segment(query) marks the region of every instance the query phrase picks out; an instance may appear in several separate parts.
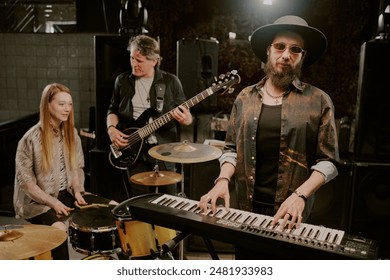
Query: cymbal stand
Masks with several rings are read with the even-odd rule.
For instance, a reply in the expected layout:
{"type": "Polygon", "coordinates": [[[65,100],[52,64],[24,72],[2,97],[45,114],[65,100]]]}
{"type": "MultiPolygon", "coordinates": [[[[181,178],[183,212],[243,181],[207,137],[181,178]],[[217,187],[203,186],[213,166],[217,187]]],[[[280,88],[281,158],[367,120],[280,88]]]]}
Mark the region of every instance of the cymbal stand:
{"type": "MultiPolygon", "coordinates": [[[[186,198],[184,181],[185,181],[184,170],[184,164],[182,161],[181,166],[181,172],[182,176],[181,185],[181,189],[177,196],[181,197],[186,198]]],[[[187,234],[181,238],[181,242],[179,242],[179,259],[182,260],[184,259],[184,248],[183,239],[187,237],[189,235],[187,234]]]]}
{"type": "MultiPolygon", "coordinates": [[[[184,246],[182,240],[186,238],[189,234],[188,234],[181,232],[175,238],[170,240],[165,243],[162,247],[165,253],[172,259],[173,259],[173,257],[171,251],[178,243],[179,246],[179,259],[182,260],[184,259],[184,246]]],[[[181,181],[181,190],[178,194],[179,197],[186,197],[184,190],[184,163],[181,163],[182,180],[181,181]]],[[[158,164],[157,164],[153,167],[154,172],[158,173],[159,169],[158,164]]],[[[158,186],[157,185],[154,192],[158,193],[158,186]]]]}
{"type": "Polygon", "coordinates": [[[179,198],[180,197],[186,198],[187,197],[185,193],[185,187],[184,183],[185,179],[184,168],[184,163],[181,163],[181,172],[182,176],[181,185],[181,189],[179,193],[178,194],[179,198]]]}
{"type": "MultiPolygon", "coordinates": [[[[157,174],[159,171],[159,167],[156,160],[156,163],[153,169],[153,171],[157,174]]],[[[155,188],[155,193],[159,193],[159,189],[157,185],[155,188]]]]}

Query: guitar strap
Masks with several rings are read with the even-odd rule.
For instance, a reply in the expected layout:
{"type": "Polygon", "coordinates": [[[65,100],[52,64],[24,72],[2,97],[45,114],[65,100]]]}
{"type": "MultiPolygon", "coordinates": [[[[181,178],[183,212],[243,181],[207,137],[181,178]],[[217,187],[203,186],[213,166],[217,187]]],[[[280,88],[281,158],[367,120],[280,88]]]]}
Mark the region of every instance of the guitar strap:
{"type": "Polygon", "coordinates": [[[156,110],[160,113],[161,113],[163,108],[164,102],[164,98],[166,87],[166,85],[162,83],[160,83],[155,85],[156,95],[156,110]]]}

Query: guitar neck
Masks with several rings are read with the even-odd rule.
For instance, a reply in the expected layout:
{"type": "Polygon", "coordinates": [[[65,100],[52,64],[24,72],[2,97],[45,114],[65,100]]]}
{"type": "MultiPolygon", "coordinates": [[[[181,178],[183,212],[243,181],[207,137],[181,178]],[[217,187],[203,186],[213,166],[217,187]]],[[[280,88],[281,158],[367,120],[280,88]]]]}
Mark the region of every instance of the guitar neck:
{"type": "MultiPolygon", "coordinates": [[[[173,118],[171,113],[178,107],[175,108],[170,111],[159,117],[152,122],[139,129],[134,133],[137,133],[143,139],[145,138],[164,125],[171,121],[173,118]]],[[[213,94],[214,93],[212,89],[212,87],[210,87],[180,105],[188,109],[189,109],[202,101],[213,94]]]]}

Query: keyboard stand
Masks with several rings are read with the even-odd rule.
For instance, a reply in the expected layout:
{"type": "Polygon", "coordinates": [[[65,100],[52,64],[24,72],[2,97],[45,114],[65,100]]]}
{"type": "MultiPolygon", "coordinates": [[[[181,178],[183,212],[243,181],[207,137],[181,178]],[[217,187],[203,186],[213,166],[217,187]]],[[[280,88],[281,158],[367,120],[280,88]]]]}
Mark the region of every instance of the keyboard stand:
{"type": "Polygon", "coordinates": [[[219,260],[218,254],[217,253],[210,239],[209,239],[205,237],[203,237],[204,242],[207,247],[208,250],[213,260],[219,260]]]}

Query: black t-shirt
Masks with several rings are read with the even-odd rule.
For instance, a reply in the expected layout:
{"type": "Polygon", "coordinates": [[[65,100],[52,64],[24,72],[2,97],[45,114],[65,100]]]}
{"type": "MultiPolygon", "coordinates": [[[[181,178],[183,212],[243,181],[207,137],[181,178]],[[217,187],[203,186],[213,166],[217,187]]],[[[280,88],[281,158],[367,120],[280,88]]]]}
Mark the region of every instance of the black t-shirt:
{"type": "Polygon", "coordinates": [[[273,106],[263,104],[262,110],[258,124],[256,146],[257,153],[255,189],[254,194],[254,200],[258,202],[269,204],[273,207],[274,203],[276,187],[279,155],[280,143],[281,117],[281,105],[273,106]]]}

